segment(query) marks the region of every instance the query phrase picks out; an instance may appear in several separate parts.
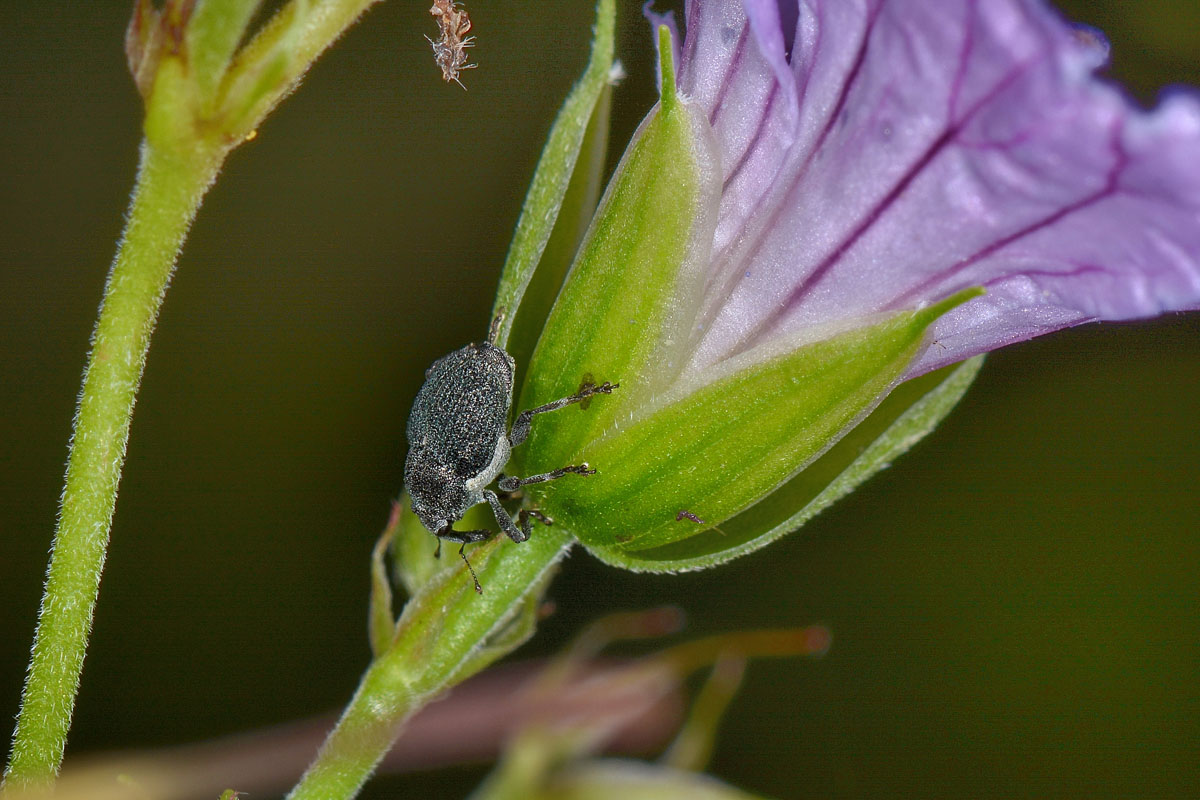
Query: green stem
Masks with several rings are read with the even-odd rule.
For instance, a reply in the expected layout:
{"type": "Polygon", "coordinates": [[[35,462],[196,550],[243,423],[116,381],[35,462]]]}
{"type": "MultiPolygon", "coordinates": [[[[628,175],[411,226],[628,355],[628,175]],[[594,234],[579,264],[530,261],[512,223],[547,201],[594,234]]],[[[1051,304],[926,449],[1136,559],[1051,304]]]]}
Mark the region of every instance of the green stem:
{"type": "Polygon", "coordinates": [[[75,421],[66,481],[36,635],[10,760],[1,786],[36,787],[51,785],[60,765],[73,710],[104,561],[133,408],[155,322],[187,229],[228,151],[252,132],[271,108],[292,90],[308,66],[375,0],[292,0],[242,50],[224,74],[224,103],[214,103],[215,82],[257,5],[256,0],[228,0],[188,33],[186,42],[155,14],[144,14],[142,25],[164,26],[161,37],[134,37],[133,49],[153,47],[153,75],[135,75],[146,99],[145,140],[127,227],[107,282],[75,421]]]}
{"type": "Polygon", "coordinates": [[[102,569],[135,398],[156,318],[186,231],[220,163],[220,157],[180,156],[143,142],[140,168],[125,234],[109,276],[97,324],[74,425],[65,486],[35,639],[4,785],[15,787],[44,786],[52,782],[60,764],[74,705],[102,569]]]}
{"type": "MultiPolygon", "coordinates": [[[[75,422],[66,481],[36,635],[10,760],[1,786],[35,787],[51,785],[59,768],[70,723],[103,566],[133,408],[157,314],[188,228],[227,152],[254,130],[268,111],[290,91],[314,59],[375,0],[294,0],[282,8],[225,70],[225,103],[212,104],[215,80],[252,15],[256,0],[228,0],[182,41],[169,25],[161,31],[169,41],[146,36],[135,47],[156,47],[154,73],[138,85],[146,98],[145,141],[128,223],[106,286],[75,422]],[[243,109],[232,115],[230,103],[243,109]]],[[[161,25],[158,15],[146,15],[142,24],[161,25]]]]}
{"type": "Polygon", "coordinates": [[[573,541],[569,534],[553,527],[539,528],[530,540],[519,545],[497,537],[469,554],[485,593],[477,595],[465,568],[445,569],[432,578],[406,605],[389,648],[370,665],[345,712],[298,785],[289,796],[289,800],[338,800],[354,796],[386,753],[412,713],[463,677],[472,658],[489,637],[505,625],[573,541]]]}

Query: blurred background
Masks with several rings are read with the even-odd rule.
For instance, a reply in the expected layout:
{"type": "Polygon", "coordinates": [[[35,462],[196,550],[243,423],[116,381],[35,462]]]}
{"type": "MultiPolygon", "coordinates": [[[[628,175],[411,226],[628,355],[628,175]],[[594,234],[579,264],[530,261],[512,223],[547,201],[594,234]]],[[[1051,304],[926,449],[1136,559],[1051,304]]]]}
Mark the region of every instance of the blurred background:
{"type": "MultiPolygon", "coordinates": [[[[232,157],[198,215],[160,319],[141,393],[68,756],[110,748],[181,743],[333,710],[345,703],[368,659],[365,623],[369,552],[400,486],[406,412],[431,360],[485,333],[491,297],[526,185],[553,114],[587,58],[591,2],[467,2],[479,38],[467,91],[442,83],[422,33],[436,33],[425,2],[391,0],[377,7],[318,63],[306,81],[232,157]]],[[[966,399],[938,431],[861,490],[782,542],[718,570],[670,578],[622,574],[576,552],[550,589],[558,609],[521,654],[553,653],[585,622],[605,612],[676,602],[691,616],[690,634],[821,622],[833,629],[834,647],[822,661],[755,662],[727,720],[711,770],[740,787],[778,797],[1200,797],[1200,315],[1072,330],[994,354],[966,399]]],[[[0,9],[0,722],[15,716],[61,485],[71,418],[97,304],[133,182],[142,110],[121,50],[130,3],[9,0],[0,9]]],[[[1200,6],[1193,0],[1060,2],[1067,15],[1105,30],[1114,45],[1111,73],[1148,105],[1166,83],[1200,83],[1200,6]]],[[[654,100],[648,30],[633,2],[621,5],[618,53],[630,76],[615,94],[612,159],[654,100]]],[[[464,795],[483,775],[480,767],[375,781],[366,796],[464,795]]]]}

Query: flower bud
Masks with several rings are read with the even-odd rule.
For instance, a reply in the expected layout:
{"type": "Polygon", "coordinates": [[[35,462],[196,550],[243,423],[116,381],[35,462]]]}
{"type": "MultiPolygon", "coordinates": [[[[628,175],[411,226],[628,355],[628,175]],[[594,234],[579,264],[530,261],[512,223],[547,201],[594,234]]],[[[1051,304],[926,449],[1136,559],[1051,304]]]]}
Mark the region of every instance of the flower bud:
{"type": "MultiPolygon", "coordinates": [[[[521,474],[546,472],[565,465],[585,463],[597,472],[585,480],[563,480],[529,488],[535,503],[600,557],[621,565],[650,568],[629,560],[713,530],[766,497],[819,456],[878,405],[927,345],[926,330],[942,314],[983,292],[972,288],[921,309],[873,315],[821,330],[771,340],[699,374],[684,371],[701,330],[698,326],[720,191],[720,164],[706,116],[675,91],[669,35],[662,27],[663,99],[640,129],[619,166],[550,315],[532,359],[518,408],[530,408],[576,392],[582,383],[608,381],[621,387],[582,410],[561,412],[552,424],[534,425],[518,466],[521,474]]],[[[668,556],[659,568],[687,568],[696,564],[668,556]]]]}

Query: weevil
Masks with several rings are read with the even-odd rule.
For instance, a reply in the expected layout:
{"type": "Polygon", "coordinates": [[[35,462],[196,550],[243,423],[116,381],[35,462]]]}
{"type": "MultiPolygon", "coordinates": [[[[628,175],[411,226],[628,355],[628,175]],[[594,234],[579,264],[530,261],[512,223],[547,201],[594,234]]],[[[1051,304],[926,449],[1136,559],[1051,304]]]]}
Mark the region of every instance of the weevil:
{"type": "Polygon", "coordinates": [[[529,434],[533,417],[581,402],[597,394],[609,394],[620,385],[606,382],[597,385],[586,378],[575,394],[519,413],[509,430],[507,424],[513,398],[515,361],[505,350],[495,344],[501,316],[494,319],[486,342],[472,343],[437,360],[425,373],[426,380],[416,396],[407,426],[408,450],[403,480],[412,502],[412,509],[425,528],[441,540],[460,543],[459,552],[473,578],[477,593],[483,592],[464,551],[467,544],[485,541],[496,533],[487,529],[460,531],[452,527],[470,508],[487,502],[503,532],[515,543],[525,542],[531,534],[531,517],[549,525],[551,520],[531,509],[521,509],[515,521],[504,508],[497,493],[487,487],[495,480],[500,493],[512,494],[524,486],[554,480],[569,474],[594,475],[588,464],[570,465],[549,472],[521,478],[501,474],[513,448],[521,444],[529,434]]]}

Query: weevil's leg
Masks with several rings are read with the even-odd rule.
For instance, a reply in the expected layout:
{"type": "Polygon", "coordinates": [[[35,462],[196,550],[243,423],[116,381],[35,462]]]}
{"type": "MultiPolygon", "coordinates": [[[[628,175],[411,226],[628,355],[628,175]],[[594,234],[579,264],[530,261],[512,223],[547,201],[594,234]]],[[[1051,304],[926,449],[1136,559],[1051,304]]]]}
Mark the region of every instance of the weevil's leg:
{"type": "Polygon", "coordinates": [[[517,522],[522,531],[529,532],[531,529],[530,519],[536,519],[544,525],[549,526],[553,524],[553,520],[549,517],[537,510],[522,508],[519,512],[517,518],[517,522]]]}
{"type": "Polygon", "coordinates": [[[590,475],[595,474],[595,470],[591,469],[585,462],[584,464],[564,467],[550,472],[522,478],[511,476],[507,476],[500,479],[497,485],[500,490],[506,492],[514,492],[523,486],[551,481],[562,477],[567,474],[590,475]]]}
{"type": "Polygon", "coordinates": [[[470,564],[464,552],[465,544],[460,547],[459,554],[467,568],[473,580],[474,588],[477,594],[482,595],[482,589],[477,576],[473,568],[470,564]]]}
{"type": "Polygon", "coordinates": [[[542,523],[543,525],[550,526],[554,524],[554,520],[538,510],[534,509],[522,509],[519,516],[531,517],[542,523]]]}
{"type": "MultiPolygon", "coordinates": [[[[519,524],[523,524],[525,519],[531,518],[535,519],[545,525],[550,526],[554,524],[554,520],[550,517],[539,510],[531,508],[522,508],[518,516],[519,524]]],[[[506,499],[520,499],[524,494],[518,489],[512,492],[501,490],[506,496],[506,499]]],[[[507,481],[512,480],[501,474],[499,477],[500,481],[507,481]]]]}
{"type": "Polygon", "coordinates": [[[497,312],[490,325],[487,341],[490,344],[495,345],[498,336],[499,330],[504,318],[505,310],[501,307],[497,312]]]}
{"type": "Polygon", "coordinates": [[[494,535],[494,531],[483,529],[464,531],[459,531],[452,528],[453,523],[449,523],[434,534],[438,539],[438,544],[434,556],[440,558],[441,540],[446,540],[464,545],[468,543],[476,543],[485,541],[494,535]]]}
{"type": "Polygon", "coordinates": [[[494,531],[483,529],[464,531],[457,531],[452,528],[452,523],[448,523],[434,535],[438,537],[438,545],[435,556],[440,558],[441,541],[445,540],[460,543],[459,555],[463,560],[471,574],[476,592],[482,595],[482,589],[477,577],[465,554],[465,544],[485,541],[494,535],[494,531]]]}
{"type": "Polygon", "coordinates": [[[516,447],[526,439],[529,433],[533,416],[557,410],[572,404],[577,403],[597,394],[609,394],[620,385],[606,382],[599,385],[585,382],[577,393],[567,397],[520,413],[514,422],[509,437],[510,445],[516,447]]]}
{"type": "Polygon", "coordinates": [[[496,494],[490,490],[485,490],[484,495],[492,509],[497,521],[503,530],[513,542],[518,543],[524,542],[530,537],[531,529],[527,518],[523,519],[520,528],[504,508],[496,494]]]}

